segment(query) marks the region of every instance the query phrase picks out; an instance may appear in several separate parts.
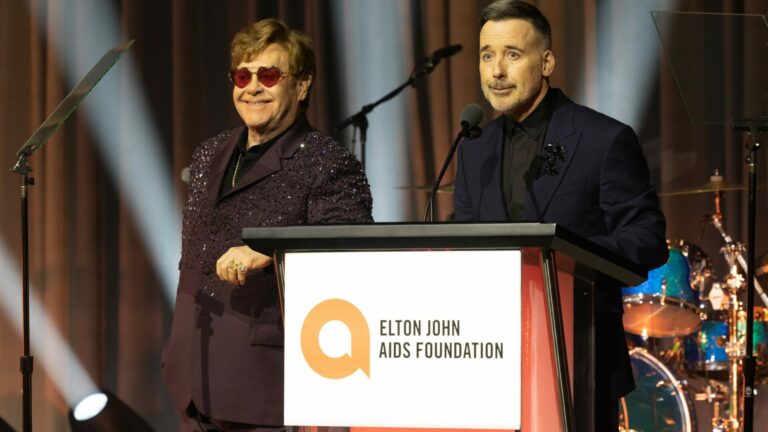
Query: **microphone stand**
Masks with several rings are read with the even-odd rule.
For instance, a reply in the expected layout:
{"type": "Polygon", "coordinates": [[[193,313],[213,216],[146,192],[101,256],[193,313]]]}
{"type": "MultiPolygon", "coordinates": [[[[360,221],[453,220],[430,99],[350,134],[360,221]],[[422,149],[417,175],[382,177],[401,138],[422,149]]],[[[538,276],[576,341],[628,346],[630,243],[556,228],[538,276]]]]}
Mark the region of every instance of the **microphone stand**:
{"type": "Polygon", "coordinates": [[[760,146],[757,140],[758,132],[768,132],[768,117],[759,119],[736,119],[732,120],[732,126],[735,131],[748,131],[751,138],[746,146],[749,151],[749,155],[746,159],[749,173],[748,200],[748,238],[747,245],[748,251],[746,317],[746,350],[742,361],[744,381],[744,413],[743,424],[745,432],[752,432],[754,422],[754,402],[755,390],[754,383],[756,368],[756,359],[753,353],[753,331],[754,309],[755,245],[756,235],[755,231],[756,211],[757,161],[757,152],[760,146]]]}
{"type": "Polygon", "coordinates": [[[28,175],[32,171],[27,162],[28,158],[35,149],[29,145],[20,152],[19,159],[11,171],[21,175],[21,228],[22,250],[22,310],[23,354],[20,360],[20,368],[23,383],[22,394],[23,432],[30,432],[32,428],[32,400],[31,396],[32,386],[33,358],[30,354],[29,319],[29,251],[28,228],[28,188],[34,184],[34,179],[28,175]]]}
{"type": "Polygon", "coordinates": [[[424,217],[424,222],[434,223],[434,206],[436,194],[440,186],[442,180],[451,162],[460,142],[461,142],[464,137],[473,136],[480,131],[476,128],[466,128],[466,123],[462,123],[462,129],[453,142],[450,148],[449,152],[435,181],[431,189],[424,217]]]}
{"type": "MultiPolygon", "coordinates": [[[[441,60],[427,58],[424,62],[423,66],[410,76],[408,80],[378,100],[372,103],[363,106],[360,111],[354,114],[343,121],[336,127],[339,132],[351,124],[356,130],[360,129],[360,159],[364,172],[365,170],[367,133],[368,124],[367,115],[375,109],[378,105],[391,99],[397,95],[407,87],[416,85],[422,79],[434,70],[441,60]]],[[[354,146],[354,131],[353,133],[353,148],[354,146]]]]}

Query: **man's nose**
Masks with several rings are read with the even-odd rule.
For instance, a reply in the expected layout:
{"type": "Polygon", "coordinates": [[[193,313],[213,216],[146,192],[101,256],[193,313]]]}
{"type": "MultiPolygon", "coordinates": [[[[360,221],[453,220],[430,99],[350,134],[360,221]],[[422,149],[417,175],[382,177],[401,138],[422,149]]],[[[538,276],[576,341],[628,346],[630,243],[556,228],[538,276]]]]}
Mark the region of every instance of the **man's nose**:
{"type": "Polygon", "coordinates": [[[254,73],[251,80],[248,84],[245,89],[245,91],[251,94],[255,94],[259,93],[263,91],[263,87],[262,83],[258,80],[258,78],[255,73],[254,73]]]}
{"type": "Polygon", "coordinates": [[[494,60],[492,67],[492,75],[496,78],[500,78],[506,76],[506,70],[507,66],[506,61],[502,58],[494,60]]]}

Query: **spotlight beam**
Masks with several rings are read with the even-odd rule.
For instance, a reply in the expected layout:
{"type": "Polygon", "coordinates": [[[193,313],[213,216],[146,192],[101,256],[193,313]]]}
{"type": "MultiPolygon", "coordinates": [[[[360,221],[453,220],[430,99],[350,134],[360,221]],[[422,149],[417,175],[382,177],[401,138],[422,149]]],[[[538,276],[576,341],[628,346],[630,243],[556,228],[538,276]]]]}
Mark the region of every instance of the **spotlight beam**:
{"type": "MultiPolygon", "coordinates": [[[[139,234],[151,258],[151,262],[160,280],[168,306],[173,305],[178,277],[177,267],[181,253],[181,213],[178,207],[174,183],[167,158],[161,151],[164,146],[150,113],[149,105],[139,79],[133,56],[129,53],[91,94],[81,108],[85,112],[96,137],[95,143],[121,194],[126,199],[130,213],[138,226],[139,234]]],[[[53,2],[47,8],[35,7],[34,0],[28,0],[38,22],[48,33],[48,39],[61,64],[68,82],[72,84],[85,74],[87,66],[93,64],[100,54],[124,38],[117,31],[121,28],[110,2],[94,0],[53,2]]],[[[147,42],[140,40],[135,44],[140,45],[147,42]]]]}

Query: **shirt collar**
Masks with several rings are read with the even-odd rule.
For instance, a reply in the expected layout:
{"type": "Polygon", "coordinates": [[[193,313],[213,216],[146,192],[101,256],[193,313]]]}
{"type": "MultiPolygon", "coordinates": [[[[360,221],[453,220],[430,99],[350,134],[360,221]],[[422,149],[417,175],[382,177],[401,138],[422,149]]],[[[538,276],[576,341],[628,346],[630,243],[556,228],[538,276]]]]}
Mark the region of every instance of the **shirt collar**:
{"type": "Polygon", "coordinates": [[[552,88],[550,88],[544,98],[529,116],[519,123],[506,117],[505,128],[508,138],[515,129],[520,129],[526,133],[532,140],[536,140],[547,127],[552,116],[554,110],[556,98],[552,88]]]}
{"type": "Polygon", "coordinates": [[[247,148],[248,136],[247,127],[237,146],[238,151],[243,154],[253,153],[260,154],[269,149],[272,145],[278,141],[296,126],[304,117],[302,113],[293,124],[286,129],[267,141],[257,145],[251,146],[251,148],[247,148]]]}

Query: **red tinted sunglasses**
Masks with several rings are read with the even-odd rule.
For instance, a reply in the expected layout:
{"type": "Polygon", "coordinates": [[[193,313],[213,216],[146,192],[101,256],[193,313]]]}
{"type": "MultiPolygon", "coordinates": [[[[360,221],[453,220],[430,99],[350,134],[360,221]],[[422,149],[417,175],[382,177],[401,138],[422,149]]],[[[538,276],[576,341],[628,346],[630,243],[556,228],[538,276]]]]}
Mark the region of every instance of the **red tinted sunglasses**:
{"type": "Polygon", "coordinates": [[[282,77],[292,75],[282,72],[277,66],[272,66],[270,67],[259,67],[257,71],[254,72],[247,68],[241,68],[230,71],[229,76],[230,80],[239,88],[245,88],[251,83],[254,73],[259,83],[265,87],[272,87],[278,83],[282,77]]]}

